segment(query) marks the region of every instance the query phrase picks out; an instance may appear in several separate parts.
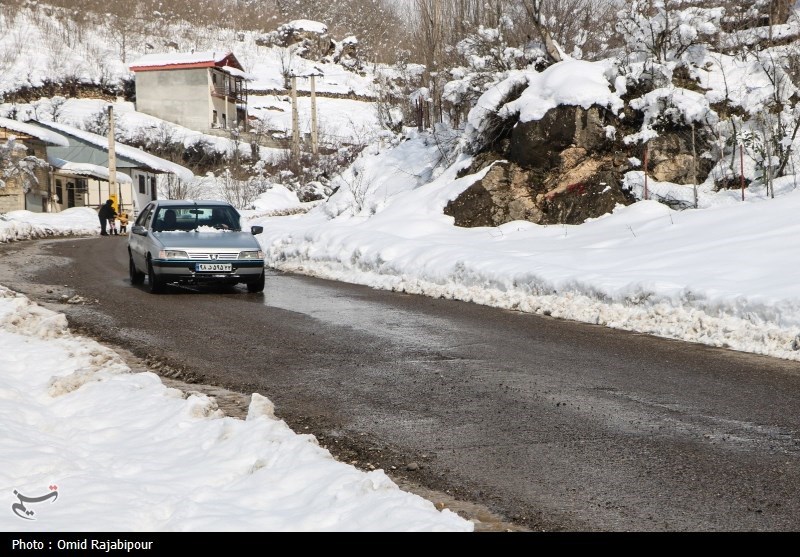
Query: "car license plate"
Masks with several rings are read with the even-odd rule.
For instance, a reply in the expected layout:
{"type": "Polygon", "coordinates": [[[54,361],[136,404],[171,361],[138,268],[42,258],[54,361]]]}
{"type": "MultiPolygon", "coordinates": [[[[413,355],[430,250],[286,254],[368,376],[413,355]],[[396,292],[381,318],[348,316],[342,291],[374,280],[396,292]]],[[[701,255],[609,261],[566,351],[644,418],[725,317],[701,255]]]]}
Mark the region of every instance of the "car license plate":
{"type": "Polygon", "coordinates": [[[228,272],[232,271],[232,264],[228,263],[223,264],[221,263],[196,263],[196,272],[228,272]]]}

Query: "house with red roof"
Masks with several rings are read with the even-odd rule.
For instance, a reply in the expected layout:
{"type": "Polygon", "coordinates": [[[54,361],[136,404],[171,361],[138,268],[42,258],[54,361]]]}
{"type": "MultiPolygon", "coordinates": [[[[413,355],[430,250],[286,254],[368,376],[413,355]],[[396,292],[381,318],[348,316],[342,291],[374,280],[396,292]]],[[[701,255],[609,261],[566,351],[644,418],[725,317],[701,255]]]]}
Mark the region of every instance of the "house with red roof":
{"type": "Polygon", "coordinates": [[[130,64],[130,69],[135,75],[136,110],[197,131],[245,129],[247,118],[247,94],[246,83],[249,78],[232,52],[228,51],[208,51],[185,53],[148,54],[130,64]]]}

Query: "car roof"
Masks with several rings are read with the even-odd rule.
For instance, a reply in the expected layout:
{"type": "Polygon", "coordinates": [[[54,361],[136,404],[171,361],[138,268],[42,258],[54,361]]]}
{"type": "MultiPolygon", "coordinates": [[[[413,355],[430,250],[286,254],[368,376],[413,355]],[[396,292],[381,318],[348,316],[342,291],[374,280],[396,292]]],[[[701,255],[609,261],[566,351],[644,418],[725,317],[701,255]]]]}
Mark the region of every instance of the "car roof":
{"type": "Polygon", "coordinates": [[[193,204],[227,206],[232,206],[229,202],[218,200],[199,200],[185,199],[183,200],[158,200],[154,201],[160,206],[184,206],[193,204]]]}

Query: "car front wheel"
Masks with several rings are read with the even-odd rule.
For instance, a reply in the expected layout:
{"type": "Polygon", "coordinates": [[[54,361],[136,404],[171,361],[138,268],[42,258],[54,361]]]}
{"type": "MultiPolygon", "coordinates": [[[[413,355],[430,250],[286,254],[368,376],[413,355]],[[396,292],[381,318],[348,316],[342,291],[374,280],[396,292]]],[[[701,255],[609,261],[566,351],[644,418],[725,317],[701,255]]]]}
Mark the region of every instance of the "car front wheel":
{"type": "Polygon", "coordinates": [[[148,259],[148,273],[149,291],[152,293],[158,293],[162,291],[164,286],[163,280],[158,277],[154,271],[152,261],[148,259]]]}
{"type": "Polygon", "coordinates": [[[263,292],[265,285],[265,273],[262,271],[261,275],[257,281],[249,283],[247,285],[248,292],[252,293],[256,293],[263,292]]]}
{"type": "Polygon", "coordinates": [[[135,285],[139,285],[144,282],[145,274],[137,270],[133,260],[132,255],[129,255],[129,273],[131,284],[135,285]]]}

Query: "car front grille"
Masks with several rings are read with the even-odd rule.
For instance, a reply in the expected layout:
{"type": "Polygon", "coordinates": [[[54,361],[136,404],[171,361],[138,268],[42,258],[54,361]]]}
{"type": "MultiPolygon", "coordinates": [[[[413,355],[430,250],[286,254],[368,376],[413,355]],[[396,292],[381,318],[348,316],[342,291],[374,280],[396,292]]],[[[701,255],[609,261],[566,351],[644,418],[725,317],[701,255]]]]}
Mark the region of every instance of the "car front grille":
{"type": "Polygon", "coordinates": [[[189,258],[193,260],[225,261],[237,260],[239,256],[239,251],[235,252],[214,253],[202,252],[188,252],[189,258]]]}

